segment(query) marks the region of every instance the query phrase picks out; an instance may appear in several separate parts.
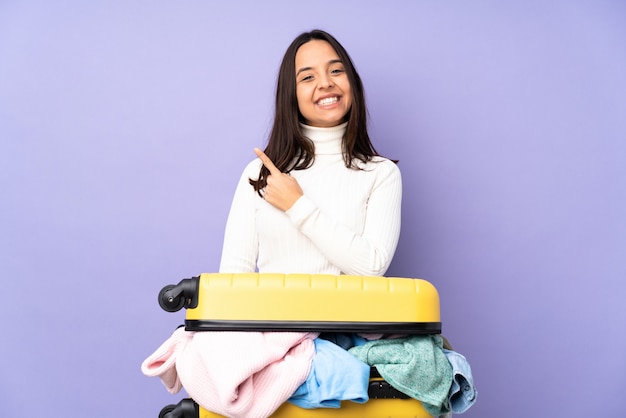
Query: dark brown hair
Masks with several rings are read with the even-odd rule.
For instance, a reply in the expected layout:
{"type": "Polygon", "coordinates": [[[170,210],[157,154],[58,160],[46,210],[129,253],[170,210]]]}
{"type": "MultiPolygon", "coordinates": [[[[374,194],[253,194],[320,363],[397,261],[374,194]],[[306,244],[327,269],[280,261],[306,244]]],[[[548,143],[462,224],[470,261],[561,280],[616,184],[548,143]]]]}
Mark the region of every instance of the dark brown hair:
{"type": "MultiPolygon", "coordinates": [[[[333,36],[322,30],[315,30],[298,35],[286,50],[279,71],[276,92],[274,122],[267,146],[264,151],[281,172],[305,169],[313,164],[315,156],[314,143],[302,134],[300,124],[304,119],[299,110],[296,94],[295,58],[298,50],[302,45],[312,40],[322,40],[328,42],[338,55],[344,66],[350,85],[352,97],[352,105],[346,116],[347,128],[342,144],[343,156],[346,167],[356,169],[355,159],[366,162],[379,155],[372,145],[367,130],[367,112],[363,84],[346,50],[333,36]]],[[[266,178],[270,171],[263,165],[257,180],[250,178],[250,183],[259,194],[266,184],[266,178]]]]}

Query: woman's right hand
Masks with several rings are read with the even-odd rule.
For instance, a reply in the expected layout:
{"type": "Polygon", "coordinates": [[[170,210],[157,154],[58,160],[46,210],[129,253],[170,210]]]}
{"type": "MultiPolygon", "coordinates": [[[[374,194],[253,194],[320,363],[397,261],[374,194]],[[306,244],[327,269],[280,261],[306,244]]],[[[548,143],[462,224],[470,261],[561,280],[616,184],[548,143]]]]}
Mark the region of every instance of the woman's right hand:
{"type": "Polygon", "coordinates": [[[266,201],[275,207],[283,211],[289,210],[303,194],[302,189],[296,179],[287,174],[280,171],[266,154],[259,148],[254,149],[256,154],[270,173],[266,179],[266,186],[263,192],[263,196],[266,201]]]}

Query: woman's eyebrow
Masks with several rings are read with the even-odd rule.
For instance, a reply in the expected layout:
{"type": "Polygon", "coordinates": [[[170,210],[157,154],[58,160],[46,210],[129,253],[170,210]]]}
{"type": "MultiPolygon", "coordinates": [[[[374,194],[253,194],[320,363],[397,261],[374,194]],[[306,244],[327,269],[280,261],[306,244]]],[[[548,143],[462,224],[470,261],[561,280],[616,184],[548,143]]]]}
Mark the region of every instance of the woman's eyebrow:
{"type": "Polygon", "coordinates": [[[312,67],[304,67],[300,69],[299,69],[296,74],[297,77],[301,72],[312,70],[312,67]]]}
{"type": "MultiPolygon", "coordinates": [[[[297,71],[296,76],[298,76],[301,72],[308,71],[314,69],[311,67],[302,67],[297,71]]],[[[342,63],[342,60],[340,59],[333,59],[328,62],[327,65],[330,65],[338,63],[342,63]]]]}

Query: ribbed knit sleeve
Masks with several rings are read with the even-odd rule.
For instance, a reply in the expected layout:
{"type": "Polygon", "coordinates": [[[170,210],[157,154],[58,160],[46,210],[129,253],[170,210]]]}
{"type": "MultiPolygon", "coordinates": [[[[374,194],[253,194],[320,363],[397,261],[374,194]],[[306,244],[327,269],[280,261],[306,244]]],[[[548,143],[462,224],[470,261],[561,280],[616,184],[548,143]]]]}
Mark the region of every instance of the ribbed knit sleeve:
{"type": "Polygon", "coordinates": [[[219,271],[230,273],[255,272],[258,253],[258,236],[255,219],[257,194],[249,183],[249,179],[258,177],[260,166],[260,160],[253,160],[243,171],[235,191],[226,225],[219,271]]]}
{"type": "MultiPolygon", "coordinates": [[[[362,219],[361,230],[356,230],[339,221],[332,208],[321,209],[306,193],[286,213],[298,230],[312,241],[316,248],[335,266],[344,274],[357,275],[383,275],[389,267],[397,245],[400,233],[402,188],[400,171],[394,163],[388,160],[368,163],[365,170],[354,170],[341,186],[342,202],[362,201],[365,208],[357,206],[354,215],[362,219]],[[363,193],[364,183],[369,187],[364,198],[363,193]]],[[[337,211],[345,209],[337,207],[337,211]]],[[[351,215],[348,211],[348,220],[351,215]]]]}

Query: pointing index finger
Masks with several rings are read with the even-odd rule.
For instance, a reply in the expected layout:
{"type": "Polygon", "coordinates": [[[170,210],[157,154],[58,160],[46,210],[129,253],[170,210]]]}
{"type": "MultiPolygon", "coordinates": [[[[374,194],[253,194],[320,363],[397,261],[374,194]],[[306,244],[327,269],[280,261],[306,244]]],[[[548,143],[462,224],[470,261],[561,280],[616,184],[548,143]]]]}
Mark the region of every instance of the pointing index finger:
{"type": "Polygon", "coordinates": [[[254,148],[254,150],[256,154],[260,159],[265,166],[270,172],[271,175],[274,175],[281,174],[281,172],[274,164],[271,160],[262,150],[258,148],[254,148]]]}

